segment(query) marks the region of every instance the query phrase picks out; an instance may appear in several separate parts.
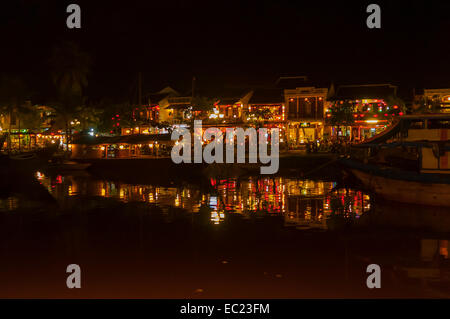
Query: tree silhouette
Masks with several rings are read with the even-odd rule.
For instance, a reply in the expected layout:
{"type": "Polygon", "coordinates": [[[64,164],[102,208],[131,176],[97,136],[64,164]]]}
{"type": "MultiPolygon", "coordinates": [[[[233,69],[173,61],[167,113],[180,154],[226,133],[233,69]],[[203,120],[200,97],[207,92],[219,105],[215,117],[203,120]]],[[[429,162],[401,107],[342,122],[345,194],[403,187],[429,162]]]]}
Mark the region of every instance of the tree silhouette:
{"type": "Polygon", "coordinates": [[[83,89],[87,86],[88,82],[87,78],[92,64],[92,60],[88,54],[80,49],[78,45],[72,42],[65,42],[58,46],[53,48],[52,54],[50,59],[50,63],[52,71],[52,79],[58,93],[58,101],[54,106],[59,116],[61,116],[65,124],[66,132],[66,143],[70,142],[71,131],[69,128],[69,122],[73,119],[78,107],[83,106],[83,89]]]}
{"type": "Polygon", "coordinates": [[[354,115],[355,109],[353,104],[347,101],[343,101],[342,103],[338,102],[334,103],[329,109],[330,115],[327,120],[330,125],[339,127],[343,125],[344,126],[348,126],[354,123],[354,115]]]}

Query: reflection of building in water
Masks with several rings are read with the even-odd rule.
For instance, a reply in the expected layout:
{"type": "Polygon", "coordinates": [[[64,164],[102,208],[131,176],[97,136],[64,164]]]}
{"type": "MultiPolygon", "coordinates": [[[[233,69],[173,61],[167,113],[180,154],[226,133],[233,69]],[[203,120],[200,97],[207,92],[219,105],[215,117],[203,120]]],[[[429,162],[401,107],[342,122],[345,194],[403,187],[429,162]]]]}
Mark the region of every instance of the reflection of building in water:
{"type": "Polygon", "coordinates": [[[342,215],[346,217],[358,217],[364,212],[370,210],[370,197],[359,191],[347,190],[340,189],[333,191],[332,190],[336,183],[319,181],[293,181],[287,184],[292,193],[288,193],[287,205],[288,209],[285,215],[285,225],[294,226],[298,228],[318,228],[327,229],[326,219],[333,213],[343,213],[342,215]]]}
{"type": "Polygon", "coordinates": [[[213,224],[218,224],[224,220],[225,216],[225,215],[222,209],[220,212],[218,206],[218,201],[216,196],[210,196],[209,201],[209,207],[212,209],[211,214],[211,222],[215,223],[213,224]]]}
{"type": "Polygon", "coordinates": [[[368,196],[352,190],[331,192],[336,183],[331,182],[289,179],[280,177],[264,178],[250,178],[245,180],[231,179],[211,179],[210,181],[213,191],[203,192],[193,185],[188,185],[176,187],[163,187],[152,185],[133,185],[116,182],[73,177],[63,177],[49,178],[40,173],[36,176],[58,200],[63,200],[72,195],[114,198],[125,202],[136,201],[146,202],[164,207],[179,207],[195,213],[199,211],[200,206],[204,205],[211,208],[211,221],[217,225],[225,219],[227,213],[241,214],[245,219],[255,214],[273,214],[283,216],[287,225],[297,225],[301,227],[325,227],[326,219],[338,201],[351,213],[358,215],[370,207],[368,196]]]}
{"type": "Polygon", "coordinates": [[[448,259],[448,240],[425,239],[421,239],[421,260],[425,262],[431,262],[435,260],[441,256],[444,259],[448,259]]]}
{"type": "Polygon", "coordinates": [[[420,239],[420,252],[418,252],[417,261],[411,263],[411,262],[404,266],[399,268],[408,278],[421,280],[422,285],[426,286],[430,292],[434,292],[434,289],[429,284],[440,282],[440,287],[445,287],[447,298],[450,291],[448,289],[450,282],[450,265],[448,262],[448,240],[430,239],[420,239]],[[446,283],[446,286],[441,284],[446,283]]]}
{"type": "Polygon", "coordinates": [[[19,204],[18,206],[19,201],[18,197],[12,196],[6,198],[0,199],[0,211],[13,211],[19,208],[19,204]]]}

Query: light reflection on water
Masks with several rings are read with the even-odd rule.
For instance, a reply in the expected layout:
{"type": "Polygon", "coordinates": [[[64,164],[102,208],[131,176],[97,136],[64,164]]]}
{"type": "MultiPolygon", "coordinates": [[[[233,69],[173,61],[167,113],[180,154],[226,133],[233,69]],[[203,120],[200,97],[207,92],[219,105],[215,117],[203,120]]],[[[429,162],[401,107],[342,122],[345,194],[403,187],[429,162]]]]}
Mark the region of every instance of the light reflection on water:
{"type": "MultiPolygon", "coordinates": [[[[220,234],[225,230],[230,237],[216,239],[221,245],[236,235],[256,230],[254,234],[260,234],[258,225],[254,225],[253,220],[261,221],[268,236],[284,234],[299,236],[291,244],[295,253],[284,256],[285,260],[291,262],[301,254],[302,258],[319,258],[339,265],[340,259],[326,248],[334,239],[345,251],[346,265],[356,265],[372,263],[381,263],[391,276],[403,284],[414,280],[427,287],[428,292],[441,296],[449,297],[450,267],[448,251],[450,235],[450,214],[446,211],[439,212],[435,207],[429,209],[399,206],[392,203],[384,205],[377,201],[372,205],[371,197],[361,191],[353,189],[337,189],[334,182],[297,179],[281,177],[268,178],[254,177],[243,179],[211,179],[206,183],[169,185],[134,185],[115,181],[96,179],[88,175],[72,176],[49,176],[38,172],[35,177],[56,200],[62,210],[71,212],[70,208],[88,199],[96,203],[103,203],[102,198],[111,199],[112,206],[116,207],[116,201],[129,204],[123,206],[134,208],[132,201],[157,206],[163,210],[164,218],[155,223],[157,228],[167,222],[165,218],[170,208],[178,208],[181,216],[188,214],[209,220],[207,229],[215,229],[211,234],[220,234]],[[344,224],[343,220],[356,220],[358,225],[373,225],[365,235],[367,229],[344,232],[309,232],[306,237],[302,231],[289,232],[291,228],[320,230],[337,229],[344,224]],[[434,232],[420,234],[414,230],[425,225],[434,232]],[[278,223],[272,223],[272,217],[263,219],[267,216],[275,216],[285,227],[279,232],[278,223]],[[387,224],[394,226],[395,236],[381,229],[387,224]],[[406,225],[415,231],[396,234],[397,230],[406,225]],[[232,218],[245,219],[244,224],[249,226],[244,228],[232,218]],[[316,254],[319,249],[324,256],[316,254]],[[311,244],[310,251],[305,243],[311,244]]],[[[55,229],[66,231],[71,235],[65,237],[67,247],[77,247],[79,238],[92,238],[86,227],[73,226],[78,224],[63,223],[55,229]]],[[[8,196],[0,201],[0,211],[14,212],[18,209],[30,207],[25,194],[8,196]]],[[[5,230],[9,230],[15,219],[14,213],[6,214],[5,230]]],[[[34,219],[22,219],[13,232],[17,233],[23,220],[32,223],[34,219]]],[[[97,217],[103,222],[104,215],[93,215],[94,226],[97,217]]],[[[149,236],[153,231],[144,231],[138,236],[149,236]]],[[[243,257],[238,254],[240,250],[236,248],[237,260],[243,257]]],[[[114,240],[114,236],[105,235],[108,240],[114,240]]],[[[153,222],[142,224],[150,228],[153,222]]],[[[180,224],[185,228],[189,228],[189,224],[180,224]]],[[[92,247],[89,240],[85,247],[92,247]]],[[[116,212],[122,213],[122,205],[116,212]]],[[[93,206],[86,205],[90,212],[93,206]]],[[[289,244],[287,239],[281,245],[289,244]]],[[[278,252],[278,245],[272,248],[278,252]]],[[[211,241],[214,236],[205,239],[211,241]]],[[[109,212],[109,205],[104,211],[109,212]]],[[[148,243],[142,239],[143,245],[148,243]]],[[[52,230],[55,224],[50,224],[52,230]]],[[[26,215],[15,214],[21,217],[26,215]]]]}
{"type": "Polygon", "coordinates": [[[144,202],[162,207],[175,207],[184,209],[192,213],[198,213],[201,207],[209,207],[211,211],[211,222],[218,225],[225,220],[227,214],[239,214],[246,219],[259,214],[284,216],[285,226],[295,226],[299,228],[316,228],[327,229],[326,220],[332,213],[340,213],[345,216],[358,218],[361,214],[370,210],[370,197],[362,192],[350,189],[334,189],[337,183],[324,181],[293,179],[281,177],[267,178],[251,177],[242,181],[235,178],[217,179],[210,179],[207,190],[202,189],[196,185],[184,185],[176,187],[164,187],[153,185],[132,185],[124,183],[94,179],[86,177],[63,176],[59,175],[51,177],[39,172],[35,176],[59,202],[63,202],[68,196],[81,196],[110,198],[126,202],[144,202]]]}

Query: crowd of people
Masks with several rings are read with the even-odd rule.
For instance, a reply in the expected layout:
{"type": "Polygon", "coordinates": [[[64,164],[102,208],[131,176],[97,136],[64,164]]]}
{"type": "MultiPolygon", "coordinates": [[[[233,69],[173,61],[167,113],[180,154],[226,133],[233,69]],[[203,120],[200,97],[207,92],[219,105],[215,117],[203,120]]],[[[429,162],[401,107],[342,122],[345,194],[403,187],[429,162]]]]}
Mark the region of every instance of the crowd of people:
{"type": "Polygon", "coordinates": [[[313,141],[306,143],[306,149],[307,153],[327,152],[334,153],[345,154],[350,146],[355,142],[344,138],[335,138],[333,139],[325,139],[321,140],[313,141]]]}

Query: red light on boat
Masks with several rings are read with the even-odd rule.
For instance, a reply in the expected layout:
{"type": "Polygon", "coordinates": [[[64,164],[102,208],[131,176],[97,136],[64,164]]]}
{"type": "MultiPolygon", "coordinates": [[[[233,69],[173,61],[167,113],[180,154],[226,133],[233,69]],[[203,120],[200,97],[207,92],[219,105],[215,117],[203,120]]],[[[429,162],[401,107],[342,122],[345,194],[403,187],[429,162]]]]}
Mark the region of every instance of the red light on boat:
{"type": "Polygon", "coordinates": [[[383,115],[387,117],[389,115],[386,113],[383,115]]]}
{"type": "Polygon", "coordinates": [[[402,116],[403,114],[403,112],[399,112],[399,116],[402,116]]]}

